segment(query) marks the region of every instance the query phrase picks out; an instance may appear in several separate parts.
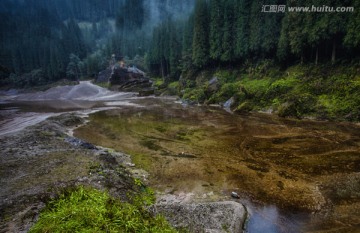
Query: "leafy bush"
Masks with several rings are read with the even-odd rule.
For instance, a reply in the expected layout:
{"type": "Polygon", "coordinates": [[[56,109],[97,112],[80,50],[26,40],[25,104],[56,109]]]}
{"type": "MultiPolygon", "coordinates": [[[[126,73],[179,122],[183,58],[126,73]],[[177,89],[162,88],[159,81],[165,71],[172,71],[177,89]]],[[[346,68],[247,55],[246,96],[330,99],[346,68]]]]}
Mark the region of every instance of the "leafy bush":
{"type": "Polygon", "coordinates": [[[29,233],[62,232],[136,232],[176,232],[166,221],[163,217],[159,216],[153,217],[149,212],[146,207],[154,202],[154,196],[152,191],[144,188],[144,192],[140,195],[134,195],[131,199],[131,203],[125,203],[110,197],[108,193],[89,188],[79,187],[76,190],[62,194],[59,199],[54,200],[49,203],[47,207],[40,215],[38,222],[30,229],[29,233]]]}
{"type": "Polygon", "coordinates": [[[296,117],[300,118],[301,116],[308,115],[312,114],[314,111],[314,107],[316,103],[316,98],[312,95],[308,93],[298,93],[294,92],[296,93],[291,93],[286,96],[285,100],[286,102],[279,107],[278,111],[278,115],[282,117],[296,117]]]}
{"type": "Polygon", "coordinates": [[[269,87],[266,94],[269,98],[280,97],[285,94],[292,90],[296,85],[299,85],[299,80],[294,77],[290,77],[288,78],[280,79],[273,82],[269,87]]]}
{"type": "Polygon", "coordinates": [[[205,100],[206,99],[204,89],[200,87],[199,88],[193,89],[187,88],[189,89],[185,89],[185,91],[182,97],[183,99],[188,100],[199,103],[203,103],[205,100]]]}
{"type": "Polygon", "coordinates": [[[209,102],[212,103],[222,103],[228,100],[232,97],[236,95],[240,90],[240,88],[241,84],[238,82],[236,83],[226,83],[222,86],[221,86],[220,90],[211,96],[209,102]]]}

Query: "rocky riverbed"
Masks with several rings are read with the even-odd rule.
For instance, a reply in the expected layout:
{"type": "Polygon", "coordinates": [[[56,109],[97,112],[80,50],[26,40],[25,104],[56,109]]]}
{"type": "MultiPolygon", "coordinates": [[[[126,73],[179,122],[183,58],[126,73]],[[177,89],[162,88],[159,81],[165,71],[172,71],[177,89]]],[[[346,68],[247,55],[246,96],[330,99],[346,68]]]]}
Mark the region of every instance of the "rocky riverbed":
{"type": "Polygon", "coordinates": [[[157,191],[158,202],[154,213],[164,213],[171,223],[180,227],[187,225],[195,231],[202,229],[212,232],[236,231],[242,228],[245,214],[248,210],[247,233],[316,232],[359,232],[359,149],[360,144],[359,125],[348,123],[322,122],[285,119],[263,114],[238,115],[225,112],[221,108],[182,105],[173,98],[134,97],[134,93],[120,93],[112,92],[87,82],[72,87],[57,87],[44,92],[28,94],[11,94],[0,97],[0,148],[2,152],[0,158],[0,207],[1,219],[0,232],[26,232],[33,223],[46,202],[64,190],[79,185],[89,185],[101,189],[109,189],[112,195],[126,200],[126,193],[134,188],[134,177],[140,178],[157,191]],[[215,224],[209,224],[220,215],[217,210],[223,211],[223,216],[233,212],[213,202],[230,201],[233,190],[238,193],[247,210],[240,203],[231,203],[234,208],[242,209],[243,217],[233,221],[231,217],[226,217],[227,221],[215,224]],[[194,219],[201,220],[198,225],[194,225],[194,219]]]}
{"type": "Polygon", "coordinates": [[[131,162],[129,156],[121,153],[116,153],[93,145],[72,137],[66,133],[69,128],[82,124],[84,120],[72,114],[67,114],[54,117],[15,133],[1,138],[0,150],[2,151],[0,167],[1,175],[0,186],[2,187],[0,193],[1,232],[27,232],[36,219],[40,211],[50,199],[55,197],[64,189],[79,185],[87,185],[102,189],[109,189],[114,196],[125,199],[127,192],[133,188],[133,181],[124,165],[131,162]]]}
{"type": "MultiPolygon", "coordinates": [[[[0,232],[27,232],[36,221],[41,210],[45,207],[47,202],[66,189],[81,185],[90,186],[103,190],[109,190],[112,195],[126,201],[128,192],[135,189],[133,178],[140,178],[146,183],[148,174],[144,170],[136,168],[128,155],[109,149],[93,145],[82,140],[71,136],[72,129],[84,123],[85,119],[75,114],[63,114],[48,119],[42,122],[19,131],[1,137],[1,145],[0,170],[1,174],[0,209],[1,217],[0,232]]],[[[236,202],[199,204],[177,203],[175,208],[173,202],[162,203],[154,207],[154,213],[165,214],[174,226],[186,227],[191,225],[192,229],[201,230],[209,229],[213,232],[225,232],[226,228],[233,232],[241,232],[246,215],[246,211],[242,205],[236,202]],[[194,222],[194,217],[199,220],[194,222]],[[212,211],[216,207],[216,212],[212,211]]]]}

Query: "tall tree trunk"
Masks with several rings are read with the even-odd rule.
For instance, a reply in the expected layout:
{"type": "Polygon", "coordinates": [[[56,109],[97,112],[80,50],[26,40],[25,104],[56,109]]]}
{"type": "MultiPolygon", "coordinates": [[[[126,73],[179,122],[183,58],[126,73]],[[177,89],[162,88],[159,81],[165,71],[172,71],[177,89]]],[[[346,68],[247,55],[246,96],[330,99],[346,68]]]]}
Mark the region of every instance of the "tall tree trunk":
{"type": "Polygon", "coordinates": [[[164,63],[163,59],[161,59],[161,74],[164,81],[165,77],[164,65],[163,63],[164,63]]]}
{"type": "Polygon", "coordinates": [[[318,45],[316,48],[316,54],[315,61],[315,65],[318,65],[319,51],[318,45]]]}
{"type": "Polygon", "coordinates": [[[332,59],[331,60],[333,65],[335,63],[336,59],[336,40],[334,37],[333,41],[332,54],[332,59]]]}

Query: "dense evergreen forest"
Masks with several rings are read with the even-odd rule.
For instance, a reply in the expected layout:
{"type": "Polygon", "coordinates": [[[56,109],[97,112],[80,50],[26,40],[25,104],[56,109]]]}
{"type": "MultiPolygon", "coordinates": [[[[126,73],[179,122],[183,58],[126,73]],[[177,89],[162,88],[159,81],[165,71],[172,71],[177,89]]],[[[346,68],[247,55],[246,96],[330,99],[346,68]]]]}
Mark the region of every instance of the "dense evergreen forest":
{"type": "Polygon", "coordinates": [[[177,74],[179,65],[189,65],[188,59],[192,59],[191,65],[200,68],[217,64],[241,64],[247,61],[256,62],[266,59],[276,60],[280,65],[286,66],[291,64],[303,62],[310,63],[330,62],[334,63],[340,59],[352,59],[358,56],[360,51],[360,15],[358,9],[360,9],[360,2],[355,0],[340,1],[336,0],[300,0],[296,1],[274,0],[270,1],[228,0],[197,0],[194,12],[187,21],[175,21],[170,19],[164,22],[154,30],[149,59],[152,69],[163,75],[177,74]],[[353,6],[356,12],[329,13],[279,12],[273,13],[260,11],[264,5],[275,5],[300,6],[324,6],[353,6]]]}
{"type": "Polygon", "coordinates": [[[63,78],[76,79],[83,77],[91,77],[106,67],[110,54],[116,54],[130,58],[145,59],[148,70],[163,77],[178,78],[183,69],[200,68],[215,65],[242,64],[246,62],[254,63],[266,59],[271,59],[285,66],[302,62],[321,63],[354,58],[358,56],[360,49],[360,26],[359,1],[353,0],[340,1],[336,0],[306,0],[292,1],[278,0],[266,1],[267,5],[308,6],[354,6],[355,12],[328,13],[279,12],[275,13],[260,12],[266,2],[259,0],[255,1],[243,0],[191,0],[183,1],[161,0],[146,1],[142,0],[109,0],[105,1],[95,0],[80,1],[64,0],[39,1],[35,0],[4,0],[0,2],[1,32],[0,49],[1,78],[11,77],[6,81],[15,82],[19,85],[33,85],[63,78]]]}
{"type": "Polygon", "coordinates": [[[167,92],[178,94],[181,98],[193,103],[220,104],[236,112],[263,111],[276,113],[284,117],[310,117],[322,119],[360,120],[360,2],[356,0],[339,1],[335,0],[299,0],[295,1],[275,0],[268,1],[230,0],[197,0],[192,14],[186,19],[175,20],[170,18],[164,21],[154,29],[152,41],[147,59],[149,69],[154,74],[163,78],[163,82],[158,83],[159,88],[167,87],[167,92]],[[313,7],[323,7],[327,6],[354,9],[350,12],[290,12],[295,7],[313,7]],[[267,12],[263,9],[274,6],[275,12],[267,12]],[[285,7],[283,12],[276,10],[280,6],[285,7]]]}
{"type": "Polygon", "coordinates": [[[28,87],[64,79],[77,80],[81,78],[87,78],[96,76],[98,72],[107,67],[111,54],[142,60],[149,48],[149,44],[153,27],[168,17],[177,18],[184,17],[192,10],[193,0],[180,1],[170,0],[155,0],[151,1],[137,0],[88,0],[84,1],[62,0],[1,0],[0,5],[0,81],[2,86],[15,85],[19,87],[28,87]]]}

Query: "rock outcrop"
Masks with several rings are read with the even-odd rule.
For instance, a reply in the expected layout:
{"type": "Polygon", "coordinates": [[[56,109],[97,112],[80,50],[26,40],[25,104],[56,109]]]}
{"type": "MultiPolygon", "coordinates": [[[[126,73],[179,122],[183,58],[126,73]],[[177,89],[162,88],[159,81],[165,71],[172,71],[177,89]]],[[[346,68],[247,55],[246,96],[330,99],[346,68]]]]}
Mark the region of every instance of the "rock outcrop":
{"type": "Polygon", "coordinates": [[[99,72],[96,82],[100,83],[103,82],[110,82],[110,89],[114,91],[136,92],[140,92],[141,95],[149,95],[154,93],[152,86],[152,81],[148,78],[144,72],[140,70],[133,66],[131,67],[122,67],[117,64],[112,67],[110,67],[105,70],[99,72]]]}
{"type": "Polygon", "coordinates": [[[224,232],[239,233],[243,232],[244,223],[247,217],[247,212],[243,205],[239,203],[231,201],[227,201],[223,202],[215,202],[195,204],[196,203],[188,204],[177,203],[175,204],[158,204],[152,207],[155,214],[162,214],[169,221],[171,225],[177,228],[184,228],[190,230],[190,232],[226,233],[224,232]]]}
{"type": "Polygon", "coordinates": [[[146,77],[145,73],[138,69],[134,67],[129,68],[125,68],[117,66],[115,66],[112,73],[110,78],[111,90],[122,91],[138,91],[138,92],[150,89],[152,85],[152,83],[150,79],[146,77]]]}

